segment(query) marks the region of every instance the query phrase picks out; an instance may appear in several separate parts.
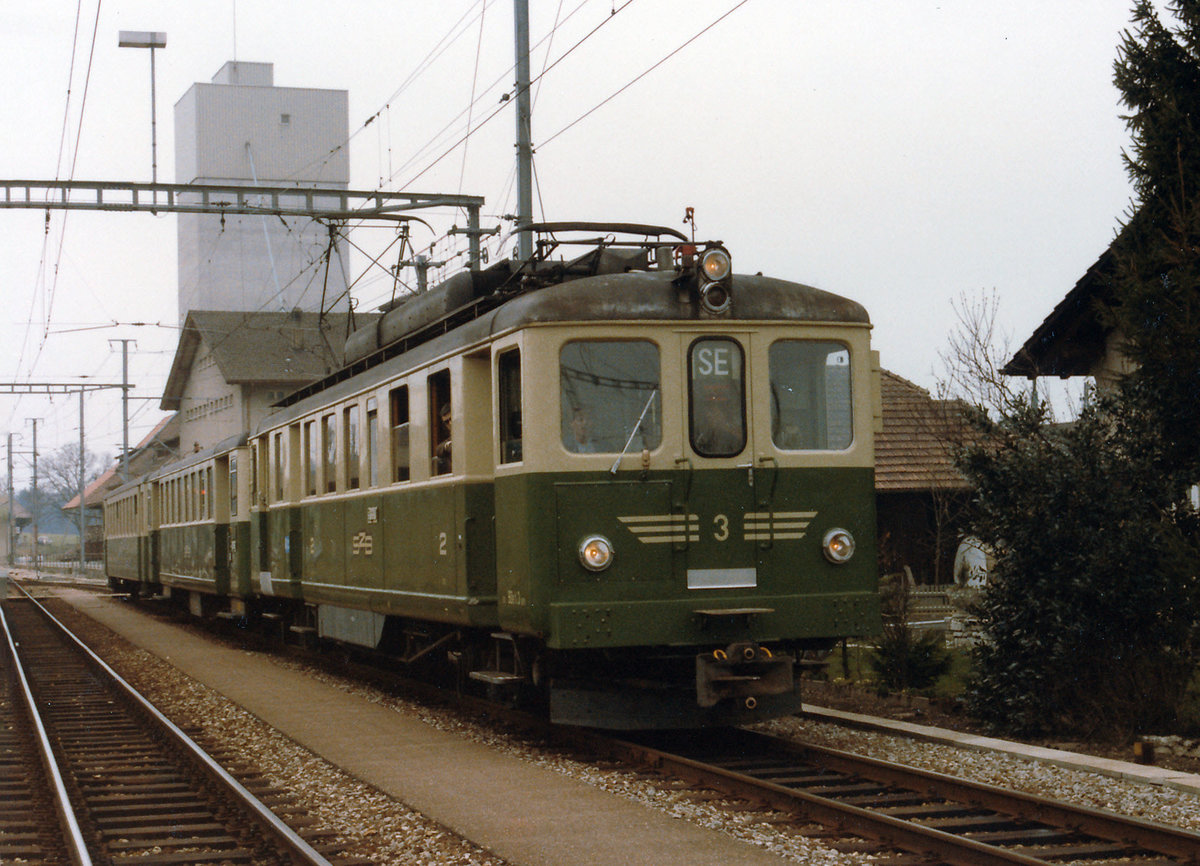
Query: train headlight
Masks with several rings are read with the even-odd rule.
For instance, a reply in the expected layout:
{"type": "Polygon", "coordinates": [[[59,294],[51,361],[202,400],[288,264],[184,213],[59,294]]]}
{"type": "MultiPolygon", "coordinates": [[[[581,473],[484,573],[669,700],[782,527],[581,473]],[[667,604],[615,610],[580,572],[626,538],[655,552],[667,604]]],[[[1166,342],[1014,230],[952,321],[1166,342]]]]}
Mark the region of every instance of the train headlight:
{"type": "Polygon", "coordinates": [[[602,535],[592,535],[583,539],[579,547],[579,558],[582,565],[587,569],[594,572],[599,572],[608,568],[612,563],[614,556],[614,550],[610,541],[602,535]]]}
{"type": "Polygon", "coordinates": [[[835,528],[830,530],[825,534],[822,544],[824,554],[829,561],[835,564],[842,564],[848,562],[855,552],[855,542],[851,533],[845,529],[835,528]]]}
{"type": "Polygon", "coordinates": [[[730,255],[722,246],[710,246],[700,254],[698,272],[699,280],[698,295],[701,306],[705,312],[711,315],[721,315],[727,312],[731,305],[732,269],[730,255]]]}
{"type": "Polygon", "coordinates": [[[723,247],[710,247],[704,251],[700,259],[701,272],[706,280],[717,282],[725,280],[731,274],[731,260],[728,252],[723,247]]]}
{"type": "Polygon", "coordinates": [[[714,315],[724,313],[729,309],[731,298],[727,287],[720,283],[711,283],[702,287],[700,291],[700,301],[703,308],[708,312],[714,315]]]}

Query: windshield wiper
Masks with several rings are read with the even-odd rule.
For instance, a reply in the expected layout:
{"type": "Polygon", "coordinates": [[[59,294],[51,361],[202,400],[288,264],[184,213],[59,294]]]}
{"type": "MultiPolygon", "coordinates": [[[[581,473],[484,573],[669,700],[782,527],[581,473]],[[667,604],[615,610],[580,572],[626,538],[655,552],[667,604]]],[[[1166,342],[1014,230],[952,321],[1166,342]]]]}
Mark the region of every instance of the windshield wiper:
{"type": "Polygon", "coordinates": [[[658,389],[652,390],[646,403],[630,433],[624,447],[615,460],[610,469],[610,474],[616,475],[621,460],[627,452],[633,439],[640,428],[647,412],[652,404],[654,397],[658,394],[658,389]]]}

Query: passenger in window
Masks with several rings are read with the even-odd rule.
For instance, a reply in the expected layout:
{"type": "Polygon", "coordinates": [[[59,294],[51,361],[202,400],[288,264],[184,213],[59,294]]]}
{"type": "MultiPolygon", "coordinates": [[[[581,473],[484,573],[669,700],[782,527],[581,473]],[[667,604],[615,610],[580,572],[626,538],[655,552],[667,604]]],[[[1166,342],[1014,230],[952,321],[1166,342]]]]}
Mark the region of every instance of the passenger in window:
{"type": "Polygon", "coordinates": [[[445,474],[451,472],[452,447],[451,442],[451,409],[449,404],[444,404],[439,411],[439,427],[436,439],[437,443],[435,450],[435,474],[445,474]]]}
{"type": "Polygon", "coordinates": [[[581,406],[573,410],[571,422],[572,439],[568,444],[569,449],[576,453],[595,453],[599,450],[592,436],[592,426],[590,414],[587,408],[581,406]]]}
{"type": "Polygon", "coordinates": [[[736,397],[732,386],[724,384],[706,386],[699,391],[694,421],[694,446],[699,453],[712,456],[730,456],[743,450],[745,436],[741,421],[741,403],[736,397]]]}

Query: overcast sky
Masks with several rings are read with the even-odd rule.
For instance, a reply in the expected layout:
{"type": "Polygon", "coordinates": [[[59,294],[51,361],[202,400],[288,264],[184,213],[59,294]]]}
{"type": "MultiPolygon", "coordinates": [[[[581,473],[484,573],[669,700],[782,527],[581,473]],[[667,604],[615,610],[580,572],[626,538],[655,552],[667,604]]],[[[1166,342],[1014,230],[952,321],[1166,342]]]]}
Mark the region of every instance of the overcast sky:
{"type": "MultiPolygon", "coordinates": [[[[537,217],[680,224],[686,207],[694,207],[699,237],[725,240],[738,271],[763,272],[850,296],[867,306],[884,366],[927,388],[937,386],[938,355],[955,323],[951,300],[995,289],[1000,299],[1000,328],[1019,346],[1108,244],[1131,197],[1120,155],[1128,140],[1111,74],[1119,38],[1129,19],[1129,0],[1008,0],[1004,3],[814,0],[530,0],[534,75],[559,60],[534,87],[537,217]]],[[[272,62],[277,86],[343,89],[349,91],[351,187],[484,195],[485,226],[513,210],[513,112],[499,101],[512,82],[512,2],[467,0],[318,2],[108,0],[81,0],[78,24],[75,3],[4,3],[0,10],[5,49],[0,55],[0,179],[150,180],[150,52],[117,47],[119,29],[166,31],[169,45],[157,54],[159,181],[174,182],[173,106],[193,82],[207,82],[227,60],[272,62]],[[476,97],[468,146],[449,149],[463,134],[473,93],[476,97]]],[[[121,358],[111,339],[137,340],[130,359],[134,443],[162,416],[157,407],[177,339],[175,218],[167,215],[74,213],[25,211],[0,210],[0,278],[3,288],[0,381],[121,381],[121,358]]],[[[78,398],[9,398],[0,413],[0,433],[19,432],[18,450],[29,450],[36,416],[40,454],[78,441],[78,398]]],[[[114,390],[85,400],[89,449],[112,455],[121,442],[120,399],[114,390]]],[[[356,290],[364,309],[391,290],[381,275],[363,280],[356,290]]],[[[19,487],[28,482],[28,457],[20,456],[15,474],[19,487]]],[[[385,242],[378,230],[358,240],[366,248],[385,242]]],[[[450,213],[431,219],[440,233],[456,219],[450,213]]]]}

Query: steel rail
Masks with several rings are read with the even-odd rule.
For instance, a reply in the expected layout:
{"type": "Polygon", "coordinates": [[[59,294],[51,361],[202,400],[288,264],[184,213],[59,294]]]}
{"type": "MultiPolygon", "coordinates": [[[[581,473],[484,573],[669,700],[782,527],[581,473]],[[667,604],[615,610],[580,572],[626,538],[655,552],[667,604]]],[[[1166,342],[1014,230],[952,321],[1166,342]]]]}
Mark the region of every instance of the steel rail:
{"type": "Polygon", "coordinates": [[[51,622],[86,655],[89,661],[114,683],[123,694],[163,728],[211,778],[229,790],[253,815],[261,825],[307,866],[332,866],[332,864],[222,767],[184,732],[174,724],[77,637],[26,590],[18,585],[17,589],[51,622]]]}
{"type": "Polygon", "coordinates": [[[934,828],[917,824],[743,774],[669,752],[631,742],[573,731],[570,737],[623,761],[644,762],[655,769],[695,783],[705,784],[746,799],[760,801],[782,812],[799,815],[827,826],[834,826],[846,832],[905,850],[922,852],[953,866],[1046,866],[1046,861],[965,838],[934,828]]]}
{"type": "MultiPolygon", "coordinates": [[[[701,758],[694,758],[632,741],[613,739],[593,731],[556,731],[556,739],[625,762],[637,764],[747,800],[762,802],[782,812],[801,816],[874,841],[938,858],[942,862],[967,866],[1046,866],[1051,860],[974,839],[789,786],[701,758]]],[[[739,746],[759,740],[765,748],[756,754],[805,759],[807,763],[883,785],[890,785],[933,799],[954,800],[972,809],[991,810],[1006,817],[1057,827],[1100,842],[1145,850],[1192,863],[1200,862],[1200,833],[1088,807],[1081,807],[822,747],[804,745],[749,731],[731,731],[739,746]]],[[[743,748],[731,747],[735,753],[752,754],[743,748]]]]}
{"type": "Polygon", "coordinates": [[[72,861],[77,866],[92,866],[92,860],[78,823],[72,803],[29,683],[6,617],[0,606],[0,624],[13,666],[13,671],[26,712],[30,719],[38,745],[39,755],[52,790],[55,811],[58,813],[65,844],[72,861]]]}
{"type": "Polygon", "coordinates": [[[856,755],[825,747],[796,744],[770,737],[778,747],[798,756],[813,755],[819,763],[879,781],[911,788],[925,784],[925,791],[1007,814],[1062,827],[1110,841],[1137,845],[1156,852],[1183,858],[1200,858],[1200,834],[1181,828],[1085,806],[1078,806],[1022,792],[1008,790],[923,769],[899,766],[879,759],[856,755]]]}

